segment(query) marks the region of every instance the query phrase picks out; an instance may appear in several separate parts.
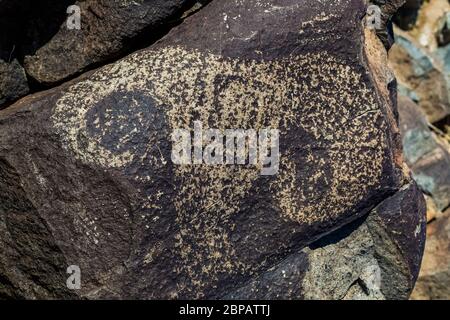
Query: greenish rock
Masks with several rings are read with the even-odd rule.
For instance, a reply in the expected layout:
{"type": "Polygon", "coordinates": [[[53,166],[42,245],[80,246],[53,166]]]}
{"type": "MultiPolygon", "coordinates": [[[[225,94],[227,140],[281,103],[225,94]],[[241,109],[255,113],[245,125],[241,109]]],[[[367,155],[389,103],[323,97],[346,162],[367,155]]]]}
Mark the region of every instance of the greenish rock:
{"type": "Polygon", "coordinates": [[[2,107],[2,105],[10,103],[25,95],[29,92],[28,84],[25,72],[17,60],[13,60],[12,62],[8,63],[0,59],[0,110],[2,107]]]}
{"type": "Polygon", "coordinates": [[[422,77],[431,72],[434,68],[432,58],[419,47],[404,37],[400,35],[396,35],[395,40],[398,45],[403,47],[412,60],[412,65],[414,72],[415,76],[422,77]]]}
{"type": "Polygon", "coordinates": [[[404,96],[399,96],[399,105],[400,125],[403,141],[404,154],[407,162],[413,173],[414,178],[420,187],[426,194],[431,195],[439,210],[445,210],[450,204],[450,155],[446,149],[438,142],[433,132],[429,129],[427,121],[424,114],[416,104],[408,98],[404,96]]]}

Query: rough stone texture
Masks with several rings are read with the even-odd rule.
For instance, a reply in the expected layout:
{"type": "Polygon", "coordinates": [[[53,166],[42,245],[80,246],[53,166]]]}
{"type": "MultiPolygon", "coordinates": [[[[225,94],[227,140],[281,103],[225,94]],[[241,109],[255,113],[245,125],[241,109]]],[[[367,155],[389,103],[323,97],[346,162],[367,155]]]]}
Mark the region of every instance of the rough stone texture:
{"type": "Polygon", "coordinates": [[[413,292],[410,299],[419,300],[436,300],[440,299],[447,300],[450,298],[450,288],[449,286],[450,280],[450,210],[449,209],[446,214],[429,224],[427,228],[427,238],[425,252],[419,279],[413,292]]]}
{"type": "Polygon", "coordinates": [[[447,19],[450,13],[450,3],[446,0],[429,0],[417,5],[410,11],[404,10],[395,20],[404,31],[396,30],[402,52],[395,48],[391,52],[396,59],[394,65],[396,75],[400,82],[400,93],[407,95],[418,103],[417,105],[407,98],[401,97],[399,101],[400,125],[403,137],[405,157],[421,190],[426,194],[427,208],[427,241],[422,268],[411,299],[450,299],[448,288],[450,284],[450,256],[448,232],[449,228],[450,182],[450,124],[448,97],[450,93],[450,48],[447,37],[448,27],[447,19]],[[426,117],[420,109],[426,112],[426,117]]]}
{"type": "Polygon", "coordinates": [[[103,63],[114,58],[130,49],[135,43],[140,41],[135,38],[144,34],[148,43],[159,38],[162,32],[161,27],[180,16],[188,3],[195,3],[189,0],[139,0],[135,1],[125,0],[87,0],[74,3],[81,8],[81,30],[69,30],[64,22],[54,37],[34,54],[25,58],[25,67],[28,74],[41,83],[52,84],[77,74],[89,67],[99,63],[103,63]]]}
{"type": "Polygon", "coordinates": [[[418,271],[417,261],[421,259],[420,253],[424,246],[424,240],[407,244],[411,240],[404,236],[425,230],[425,220],[410,212],[423,212],[425,203],[414,199],[421,199],[421,195],[415,184],[411,184],[392,197],[385,200],[372,211],[368,218],[364,217],[323,238],[289,257],[226,297],[230,299],[319,299],[323,300],[356,299],[370,300],[381,299],[396,299],[407,298],[415,282],[418,271]],[[413,226],[417,226],[415,230],[409,230],[413,226]]]}
{"type": "Polygon", "coordinates": [[[29,92],[26,75],[23,69],[17,61],[17,60],[8,63],[0,59],[0,107],[5,104],[13,101],[23,96],[29,92]]]}
{"type": "Polygon", "coordinates": [[[447,149],[438,142],[433,132],[429,129],[427,121],[424,115],[418,106],[407,97],[399,96],[399,102],[400,124],[406,161],[413,172],[414,178],[425,193],[431,195],[439,210],[443,210],[450,206],[450,155],[447,149]]]}
{"type": "Polygon", "coordinates": [[[390,65],[394,71],[399,84],[400,93],[409,97],[418,103],[425,112],[430,122],[435,122],[441,120],[450,114],[450,82],[444,70],[444,65],[437,55],[433,54],[425,48],[420,46],[418,42],[411,37],[411,35],[400,30],[396,30],[396,43],[391,50],[389,56],[390,65]]]}
{"type": "Polygon", "coordinates": [[[382,15],[381,18],[382,22],[382,26],[378,31],[377,29],[377,34],[387,49],[391,47],[394,42],[393,32],[392,27],[392,19],[393,15],[397,12],[399,8],[405,4],[405,0],[371,0],[370,2],[378,6],[381,10],[382,15]]]}
{"type": "Polygon", "coordinates": [[[423,4],[418,13],[417,19],[411,30],[405,31],[395,28],[396,43],[390,52],[390,64],[398,80],[400,92],[418,103],[427,115],[429,122],[434,123],[441,120],[450,115],[450,51],[448,47],[438,47],[438,39],[445,26],[446,14],[450,13],[450,5],[447,0],[432,0],[423,4]]]}
{"type": "Polygon", "coordinates": [[[0,59],[7,61],[11,61],[17,59],[22,62],[25,55],[33,53],[51,39],[65,20],[67,16],[66,9],[69,5],[74,3],[74,0],[23,0],[19,1],[13,0],[2,0],[0,3],[0,28],[2,31],[0,34],[0,59]]]}
{"type": "Polygon", "coordinates": [[[362,25],[367,6],[363,0],[316,1],[296,0],[232,0],[212,2],[153,46],[53,90],[25,98],[0,113],[0,247],[5,248],[0,257],[0,293],[3,297],[126,298],[322,298],[345,299],[350,298],[407,299],[417,277],[424,243],[425,210],[423,197],[409,177],[409,171],[403,161],[396,109],[395,81],[386,67],[386,53],[380,40],[362,25]],[[251,166],[176,166],[171,161],[171,131],[180,128],[192,128],[196,119],[211,128],[278,128],[280,132],[280,172],[274,176],[260,176],[260,168],[251,166]],[[65,289],[65,267],[76,264],[82,268],[82,290],[74,292],[65,289]]]}

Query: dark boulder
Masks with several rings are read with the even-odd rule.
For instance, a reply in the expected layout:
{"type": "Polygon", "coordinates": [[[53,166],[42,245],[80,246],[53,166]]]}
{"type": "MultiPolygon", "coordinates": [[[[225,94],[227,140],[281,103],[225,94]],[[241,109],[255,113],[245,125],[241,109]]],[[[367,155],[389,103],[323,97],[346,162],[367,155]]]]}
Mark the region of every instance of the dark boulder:
{"type": "Polygon", "coordinates": [[[354,298],[407,299],[417,276],[423,248],[425,212],[423,201],[403,161],[396,113],[395,82],[386,68],[386,50],[372,31],[362,29],[367,4],[361,0],[339,0],[330,5],[321,1],[275,0],[213,1],[154,45],[55,89],[24,99],[0,113],[0,226],[4,231],[0,233],[0,268],[2,296],[46,297],[121,298],[314,298],[335,299],[354,298]],[[194,121],[201,121],[205,128],[230,129],[279,129],[280,164],[278,174],[262,176],[260,168],[249,165],[175,165],[171,160],[173,130],[194,128],[194,121]],[[68,265],[78,265],[82,273],[82,290],[69,292],[62,279],[68,265]]]}
{"type": "Polygon", "coordinates": [[[105,63],[130,51],[143,43],[151,44],[164,34],[194,1],[188,0],[140,0],[136,1],[122,0],[87,0],[74,3],[80,8],[80,30],[69,29],[64,22],[51,40],[34,53],[25,58],[25,67],[28,74],[40,83],[48,85],[57,83],[72,76],[76,75],[90,67],[105,63]]]}

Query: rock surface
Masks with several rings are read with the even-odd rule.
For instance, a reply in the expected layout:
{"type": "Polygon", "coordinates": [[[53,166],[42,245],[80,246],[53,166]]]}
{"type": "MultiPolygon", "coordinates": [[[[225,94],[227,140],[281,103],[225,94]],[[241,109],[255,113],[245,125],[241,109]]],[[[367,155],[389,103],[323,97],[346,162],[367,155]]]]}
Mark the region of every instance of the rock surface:
{"type": "MultiPolygon", "coordinates": [[[[0,5],[0,27],[3,31],[0,35],[0,61],[16,61],[10,68],[16,68],[16,63],[25,67],[28,78],[24,83],[33,92],[52,87],[85,71],[98,67],[155,42],[183,19],[205,5],[210,0],[140,0],[136,1],[114,0],[93,0],[85,1],[65,0],[58,1],[50,0],[24,0],[20,1],[10,0],[1,0],[0,5]],[[74,10],[70,9],[74,4],[80,8],[80,30],[68,28],[68,22],[73,21],[74,10]]],[[[7,94],[15,100],[27,94],[27,90],[7,94]]],[[[9,73],[0,72],[1,83],[11,82],[9,73]]],[[[10,99],[4,101],[0,101],[0,109],[9,106],[10,99]]]]}
{"type": "Polygon", "coordinates": [[[396,106],[394,77],[386,70],[386,53],[381,41],[371,31],[362,29],[367,4],[361,0],[340,0],[329,3],[301,0],[234,0],[212,2],[173,30],[153,46],[57,88],[25,98],[0,113],[0,248],[0,297],[53,298],[244,298],[339,299],[407,299],[415,283],[423,250],[426,219],[424,201],[403,161],[396,106]],[[221,129],[280,129],[280,165],[278,175],[261,177],[260,168],[248,165],[215,166],[195,165],[178,166],[171,162],[171,133],[178,128],[192,129],[196,119],[206,127],[221,129]],[[72,291],[66,287],[66,269],[70,265],[81,266],[82,290],[72,291]]]}
{"type": "Polygon", "coordinates": [[[450,206],[450,155],[447,149],[437,141],[435,134],[429,129],[427,120],[418,106],[407,97],[399,96],[400,127],[403,139],[404,151],[406,161],[413,172],[414,178],[425,193],[431,195],[437,206],[438,210],[444,210],[450,206]]]}
{"type": "Polygon", "coordinates": [[[161,36],[161,28],[170,21],[180,17],[186,8],[195,1],[187,0],[139,0],[135,1],[125,0],[89,0],[85,1],[78,1],[74,4],[79,6],[81,15],[81,30],[75,30],[67,28],[66,23],[62,24],[60,29],[53,38],[33,55],[25,58],[25,67],[29,75],[41,83],[48,84],[53,84],[79,73],[93,65],[108,61],[129,50],[138,36],[146,36],[148,43],[161,36]]]}
{"type": "Polygon", "coordinates": [[[435,123],[450,115],[450,48],[439,45],[438,41],[445,28],[447,14],[450,14],[450,5],[447,0],[431,0],[423,4],[418,12],[416,20],[411,30],[405,31],[395,28],[396,43],[390,52],[389,61],[391,66],[394,71],[399,84],[400,93],[409,97],[420,105],[425,112],[430,122],[435,123]]]}
{"type": "Polygon", "coordinates": [[[29,91],[26,75],[23,69],[19,63],[15,60],[10,63],[0,60],[0,106],[13,101],[27,94],[29,91]]]}
{"type": "Polygon", "coordinates": [[[414,27],[411,31],[411,33],[416,40],[424,47],[433,52],[440,45],[445,45],[445,30],[447,27],[447,20],[450,13],[450,4],[448,0],[433,0],[429,1],[425,1],[421,7],[414,27]]]}
{"type": "Polygon", "coordinates": [[[390,51],[389,61],[398,81],[400,93],[409,97],[420,105],[425,112],[429,121],[432,123],[439,121],[450,115],[450,83],[443,62],[436,53],[434,54],[424,47],[423,47],[409,34],[396,29],[396,43],[390,51]]]}
{"type": "Polygon", "coordinates": [[[393,16],[398,10],[401,7],[405,4],[405,0],[370,0],[369,3],[376,5],[380,9],[381,13],[381,22],[382,26],[376,30],[376,33],[387,49],[391,47],[394,42],[392,26],[392,20],[393,16]]]}
{"type": "Polygon", "coordinates": [[[402,299],[406,298],[414,285],[418,271],[417,261],[421,261],[421,251],[424,245],[423,241],[406,244],[409,240],[400,233],[411,234],[425,230],[425,220],[410,212],[424,212],[424,203],[415,199],[421,199],[421,195],[414,183],[405,187],[393,197],[387,199],[370,212],[369,216],[355,221],[301,250],[260,275],[241,288],[225,297],[231,299],[288,299],[357,300],[402,299]],[[418,229],[412,230],[413,225],[418,229]]]}
{"type": "Polygon", "coordinates": [[[404,30],[411,30],[414,26],[416,22],[418,14],[418,11],[423,4],[423,0],[406,0],[403,6],[396,12],[393,20],[395,24],[404,30]]]}
{"type": "Polygon", "coordinates": [[[419,281],[418,281],[410,299],[419,300],[448,300],[450,296],[450,288],[449,286],[450,280],[450,210],[449,209],[446,214],[429,224],[427,231],[427,238],[425,251],[426,253],[423,260],[419,281]]]}

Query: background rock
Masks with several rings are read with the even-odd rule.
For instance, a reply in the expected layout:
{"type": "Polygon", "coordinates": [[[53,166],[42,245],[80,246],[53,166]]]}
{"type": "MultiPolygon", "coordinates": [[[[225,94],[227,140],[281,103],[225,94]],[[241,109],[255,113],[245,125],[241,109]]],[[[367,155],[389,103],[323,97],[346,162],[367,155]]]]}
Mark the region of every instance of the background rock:
{"type": "Polygon", "coordinates": [[[429,129],[427,120],[419,107],[408,98],[399,95],[400,126],[403,138],[404,152],[406,160],[413,173],[414,178],[425,193],[431,195],[439,210],[443,210],[450,206],[450,155],[447,149],[438,142],[434,133],[429,129]]]}
{"type": "Polygon", "coordinates": [[[442,28],[440,29],[437,38],[439,47],[440,46],[445,46],[449,44],[450,44],[450,12],[446,12],[445,16],[441,18],[441,24],[442,28]]]}
{"type": "Polygon", "coordinates": [[[398,10],[398,9],[404,5],[406,0],[371,0],[367,1],[377,6],[381,9],[381,17],[382,27],[376,30],[377,34],[387,49],[391,47],[394,42],[392,26],[392,20],[393,16],[398,10]]]}
{"type": "Polygon", "coordinates": [[[394,20],[395,24],[404,30],[411,30],[414,26],[416,22],[419,10],[423,3],[423,0],[406,0],[403,6],[395,13],[394,20]]]}
{"type": "Polygon", "coordinates": [[[396,42],[389,54],[389,61],[398,81],[399,89],[400,93],[409,97],[420,105],[426,114],[430,122],[433,123],[443,119],[450,114],[450,83],[444,67],[443,63],[436,54],[432,54],[426,48],[422,47],[408,34],[396,29],[396,42]]]}
{"type": "MultiPolygon", "coordinates": [[[[450,176],[450,118],[447,111],[441,112],[448,108],[442,98],[445,94],[450,96],[450,48],[447,37],[450,8],[448,1],[431,0],[425,2],[419,8],[415,8],[414,17],[404,15],[397,17],[394,21],[413,21],[406,29],[404,23],[398,23],[403,30],[395,29],[405,52],[410,51],[408,57],[404,54],[395,56],[394,63],[396,74],[402,84],[400,92],[407,95],[418,103],[419,107],[407,98],[400,98],[399,107],[405,154],[406,160],[410,165],[421,190],[426,194],[428,207],[427,214],[428,220],[427,241],[422,269],[411,299],[449,299],[450,295],[447,289],[450,285],[449,278],[450,261],[449,238],[448,239],[450,192],[449,186],[450,176]],[[422,77],[413,76],[411,70],[424,70],[428,68],[429,72],[424,72],[422,77]],[[427,113],[427,120],[424,116],[420,108],[427,113]]],[[[403,10],[403,14],[408,11],[403,10]]]]}
{"type": "Polygon", "coordinates": [[[29,92],[29,84],[22,66],[25,55],[33,53],[41,46],[45,44],[58,29],[66,17],[66,8],[72,2],[68,0],[57,1],[45,0],[25,0],[21,1],[7,0],[2,0],[0,3],[0,30],[3,30],[0,34],[0,109],[8,106],[12,102],[25,95],[29,92]]]}
{"type": "MultiPolygon", "coordinates": [[[[443,32],[447,25],[447,17],[450,12],[450,3],[446,0],[432,0],[430,1],[425,1],[421,7],[419,13],[416,23],[411,31],[412,36],[418,41],[421,46],[426,48],[432,52],[435,51],[439,44],[439,38],[441,38],[443,32]]],[[[441,39],[441,43],[446,42],[441,39]]]]}
{"type": "Polygon", "coordinates": [[[232,299],[294,299],[298,298],[320,300],[362,300],[403,299],[407,298],[416,279],[410,276],[418,273],[416,261],[420,261],[420,257],[416,256],[424,246],[423,239],[418,242],[412,242],[404,235],[415,233],[408,227],[415,226],[425,229],[425,220],[410,213],[425,210],[423,201],[414,204],[413,198],[421,199],[420,192],[412,183],[393,197],[385,200],[372,211],[369,216],[358,220],[308,246],[267,271],[257,278],[226,297],[232,299]],[[418,219],[412,223],[411,219],[418,219]],[[404,244],[411,243],[410,247],[404,244]]]}
{"type": "Polygon", "coordinates": [[[48,0],[24,0],[20,1],[8,0],[2,0],[0,3],[0,15],[2,18],[0,21],[0,27],[3,31],[0,35],[0,59],[7,61],[11,61],[16,59],[22,64],[24,56],[33,53],[42,46],[46,44],[58,30],[67,17],[66,10],[68,6],[74,3],[74,0],[62,0],[58,1],[48,0]]]}
{"type": "Polygon", "coordinates": [[[447,0],[431,0],[424,3],[417,12],[417,18],[408,30],[395,29],[396,37],[396,43],[390,52],[390,64],[394,71],[399,83],[400,93],[409,97],[420,105],[425,112],[430,122],[434,123],[447,117],[450,113],[450,64],[449,47],[440,46],[438,39],[441,38],[446,26],[447,15],[450,14],[450,5],[447,0]]]}
{"type": "Polygon", "coordinates": [[[450,281],[450,210],[447,213],[429,225],[427,230],[426,253],[423,262],[419,280],[410,299],[419,300],[448,300],[450,296],[450,288],[448,285],[450,281]]]}

